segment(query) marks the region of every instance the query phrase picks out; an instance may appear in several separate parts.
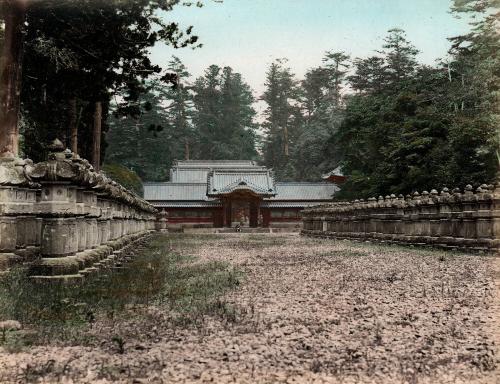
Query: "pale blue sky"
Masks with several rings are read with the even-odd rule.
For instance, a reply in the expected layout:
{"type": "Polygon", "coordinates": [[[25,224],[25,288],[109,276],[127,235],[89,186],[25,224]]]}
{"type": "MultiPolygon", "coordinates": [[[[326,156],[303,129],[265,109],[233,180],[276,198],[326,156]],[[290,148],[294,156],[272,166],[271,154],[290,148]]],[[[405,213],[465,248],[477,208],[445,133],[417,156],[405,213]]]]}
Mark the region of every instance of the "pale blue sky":
{"type": "Polygon", "coordinates": [[[164,16],[168,21],[175,21],[185,27],[191,25],[203,44],[202,48],[194,50],[187,48],[176,50],[161,44],[152,50],[152,60],[164,66],[173,53],[186,64],[193,77],[200,76],[209,65],[231,66],[235,71],[240,72],[258,96],[263,91],[266,69],[274,59],[285,57],[289,59],[289,65],[300,79],[309,68],[319,65],[326,50],[343,50],[354,57],[365,57],[380,49],[387,30],[398,26],[407,32],[407,38],[420,50],[419,61],[432,65],[437,58],[445,57],[450,44],[446,38],[468,31],[466,20],[454,18],[449,12],[451,1],[447,0],[224,0],[223,4],[205,0],[206,5],[202,8],[181,6],[164,16]]]}

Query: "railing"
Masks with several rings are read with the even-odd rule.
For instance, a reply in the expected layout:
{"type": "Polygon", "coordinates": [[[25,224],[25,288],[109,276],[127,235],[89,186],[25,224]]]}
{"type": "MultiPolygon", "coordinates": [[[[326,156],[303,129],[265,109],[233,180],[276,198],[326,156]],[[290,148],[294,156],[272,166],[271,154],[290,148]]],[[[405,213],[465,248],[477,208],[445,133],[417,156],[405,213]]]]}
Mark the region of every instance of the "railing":
{"type": "Polygon", "coordinates": [[[418,244],[452,248],[498,249],[500,244],[500,182],[495,185],[482,185],[475,190],[469,184],[462,193],[458,188],[450,191],[445,187],[439,194],[435,189],[430,192],[425,191],[420,194],[416,192],[411,196],[389,196],[349,202],[339,202],[310,208],[303,211],[303,229],[302,234],[310,236],[381,241],[388,242],[418,244]]]}
{"type": "MultiPolygon", "coordinates": [[[[58,280],[79,279],[106,266],[110,266],[120,258],[121,250],[154,230],[158,226],[155,208],[117,183],[94,171],[89,163],[65,148],[57,139],[50,147],[51,152],[47,161],[35,164],[28,160],[14,159],[0,159],[0,271],[20,262],[30,262],[30,273],[34,280],[58,280]]],[[[163,219],[159,226],[164,226],[163,219]]]]}

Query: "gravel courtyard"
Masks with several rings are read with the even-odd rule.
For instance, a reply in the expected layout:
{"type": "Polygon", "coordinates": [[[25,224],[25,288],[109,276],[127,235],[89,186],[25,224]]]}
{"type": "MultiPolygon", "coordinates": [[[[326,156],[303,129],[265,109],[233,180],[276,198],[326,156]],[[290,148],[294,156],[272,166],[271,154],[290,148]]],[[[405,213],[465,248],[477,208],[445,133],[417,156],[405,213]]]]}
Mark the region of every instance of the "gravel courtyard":
{"type": "Polygon", "coordinates": [[[495,257],[342,241],[308,239],[295,234],[226,234],[222,235],[166,235],[163,240],[167,251],[191,257],[189,263],[199,265],[223,262],[238,273],[239,279],[235,288],[225,291],[216,301],[218,310],[200,315],[188,322],[180,323],[173,313],[153,301],[148,305],[114,317],[97,314],[92,326],[80,329],[77,337],[51,340],[14,351],[0,347],[0,382],[159,383],[195,382],[238,383],[500,383],[498,356],[500,314],[498,304],[499,259],[495,257]],[[119,351],[112,335],[120,335],[119,351]]]}

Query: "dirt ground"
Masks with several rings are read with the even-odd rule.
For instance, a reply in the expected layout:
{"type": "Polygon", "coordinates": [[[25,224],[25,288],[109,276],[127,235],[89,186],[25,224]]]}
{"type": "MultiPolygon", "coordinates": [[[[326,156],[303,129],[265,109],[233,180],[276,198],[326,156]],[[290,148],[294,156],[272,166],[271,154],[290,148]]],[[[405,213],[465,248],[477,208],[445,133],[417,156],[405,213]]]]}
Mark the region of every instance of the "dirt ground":
{"type": "Polygon", "coordinates": [[[226,261],[243,272],[240,285],[220,299],[225,310],[217,315],[206,315],[187,326],[173,325],[171,313],[152,305],[121,319],[98,318],[86,335],[100,342],[89,345],[82,342],[81,336],[73,341],[51,342],[14,353],[0,349],[0,382],[147,383],[431,383],[500,383],[498,348],[500,344],[500,259],[495,257],[342,241],[309,239],[293,234],[260,235],[244,234],[174,236],[169,246],[176,252],[197,256],[194,262],[226,261]],[[118,334],[124,339],[123,349],[119,352],[111,336],[118,334]]]}

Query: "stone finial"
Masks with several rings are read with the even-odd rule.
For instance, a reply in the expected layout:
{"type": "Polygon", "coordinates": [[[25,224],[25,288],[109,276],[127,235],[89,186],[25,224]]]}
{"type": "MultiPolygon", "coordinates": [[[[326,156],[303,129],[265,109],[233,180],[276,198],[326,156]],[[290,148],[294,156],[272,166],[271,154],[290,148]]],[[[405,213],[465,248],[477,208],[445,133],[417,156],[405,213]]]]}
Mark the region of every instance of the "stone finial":
{"type": "Polygon", "coordinates": [[[65,147],[63,143],[57,138],[50,143],[47,148],[52,152],[63,152],[65,149],[65,147]]]}
{"type": "Polygon", "coordinates": [[[460,194],[461,191],[460,188],[454,188],[452,191],[453,194],[460,194]]]}
{"type": "Polygon", "coordinates": [[[464,191],[466,195],[467,194],[471,194],[473,193],[473,189],[472,185],[468,184],[467,184],[464,191]]]}
{"type": "Polygon", "coordinates": [[[413,198],[419,198],[420,196],[421,195],[417,192],[419,191],[415,191],[413,194],[413,198]]]}
{"type": "Polygon", "coordinates": [[[58,181],[65,182],[70,182],[76,186],[90,189],[96,191],[105,195],[109,198],[119,201],[128,205],[133,205],[146,212],[155,213],[156,209],[150,204],[129,191],[125,188],[107,177],[103,174],[97,173],[87,160],[81,158],[64,147],[63,143],[56,138],[49,146],[50,152],[48,160],[25,168],[25,174],[27,178],[41,183],[58,181]]]}
{"type": "Polygon", "coordinates": [[[422,196],[424,197],[428,197],[429,193],[427,190],[425,190],[422,192],[422,196]]]}
{"type": "Polygon", "coordinates": [[[47,147],[49,150],[48,160],[56,160],[58,161],[67,159],[65,151],[65,147],[63,143],[58,139],[56,138],[47,147]]]}
{"type": "Polygon", "coordinates": [[[446,187],[444,187],[441,192],[441,195],[448,195],[449,193],[449,189],[446,187]]]}
{"type": "Polygon", "coordinates": [[[0,158],[0,185],[7,186],[30,186],[34,187],[36,186],[26,174],[26,169],[31,167],[33,164],[31,160],[27,159],[26,160],[13,157],[9,158],[0,158]]]}
{"type": "Polygon", "coordinates": [[[399,194],[398,197],[399,200],[404,200],[404,195],[403,194],[399,194]]]}
{"type": "Polygon", "coordinates": [[[432,196],[436,196],[438,195],[438,191],[436,189],[432,189],[430,192],[430,193],[432,196]]]}

